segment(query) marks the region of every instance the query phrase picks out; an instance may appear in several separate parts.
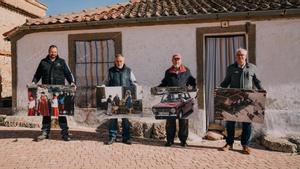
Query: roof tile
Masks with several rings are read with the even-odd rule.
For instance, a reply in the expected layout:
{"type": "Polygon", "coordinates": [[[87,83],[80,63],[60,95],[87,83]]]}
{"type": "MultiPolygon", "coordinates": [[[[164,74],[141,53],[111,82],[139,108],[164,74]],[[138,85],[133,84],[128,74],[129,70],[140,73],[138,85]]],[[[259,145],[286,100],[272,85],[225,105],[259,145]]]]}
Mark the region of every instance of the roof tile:
{"type": "Polygon", "coordinates": [[[119,3],[115,5],[106,7],[89,10],[84,10],[77,13],[65,14],[54,16],[50,16],[42,18],[32,19],[28,19],[25,25],[36,25],[57,24],[64,23],[85,22],[107,20],[113,20],[133,18],[150,18],[154,17],[175,16],[198,15],[204,15],[212,13],[229,13],[236,12],[259,11],[277,10],[284,9],[300,9],[300,0],[225,0],[157,0],[131,0],[130,2],[122,4],[119,3]]]}

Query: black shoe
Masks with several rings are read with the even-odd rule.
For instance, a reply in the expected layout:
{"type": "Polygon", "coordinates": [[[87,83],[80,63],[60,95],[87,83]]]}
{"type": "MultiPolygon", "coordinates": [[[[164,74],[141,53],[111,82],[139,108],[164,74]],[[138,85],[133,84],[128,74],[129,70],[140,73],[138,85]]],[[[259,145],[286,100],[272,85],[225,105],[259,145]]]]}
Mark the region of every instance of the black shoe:
{"type": "Polygon", "coordinates": [[[114,138],[110,138],[108,142],[105,144],[109,145],[113,144],[115,141],[115,139],[114,138]]]}
{"type": "Polygon", "coordinates": [[[40,135],[36,138],[37,143],[38,142],[41,141],[45,139],[49,139],[49,136],[46,134],[42,134],[40,135]]]}
{"type": "Polygon", "coordinates": [[[180,146],[185,147],[187,147],[188,146],[186,142],[187,141],[184,141],[180,143],[180,146]]]}
{"type": "Polygon", "coordinates": [[[121,141],[125,144],[131,145],[132,143],[133,142],[129,139],[125,140],[123,140],[121,141]]]}
{"type": "Polygon", "coordinates": [[[70,139],[69,135],[63,135],[62,138],[64,141],[71,141],[71,137],[70,139]]]}
{"type": "Polygon", "coordinates": [[[172,146],[173,143],[171,142],[167,142],[166,141],[165,146],[168,147],[172,146]]]}

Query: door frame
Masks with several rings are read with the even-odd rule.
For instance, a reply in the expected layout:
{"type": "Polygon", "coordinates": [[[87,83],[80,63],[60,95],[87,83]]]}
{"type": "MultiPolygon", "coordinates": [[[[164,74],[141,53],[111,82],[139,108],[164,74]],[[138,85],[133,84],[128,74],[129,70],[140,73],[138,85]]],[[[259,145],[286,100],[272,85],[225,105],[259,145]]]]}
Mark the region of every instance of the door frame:
{"type": "Polygon", "coordinates": [[[197,58],[196,56],[197,64],[197,85],[199,90],[198,91],[198,103],[199,109],[203,109],[204,111],[205,105],[205,91],[204,87],[205,83],[204,75],[205,67],[204,62],[205,64],[205,36],[220,35],[230,35],[245,34],[246,38],[246,43],[248,50],[248,58],[250,63],[256,64],[256,25],[249,22],[244,23],[246,24],[240,25],[235,25],[224,28],[220,27],[207,27],[197,28],[196,31],[196,48],[197,58]]]}

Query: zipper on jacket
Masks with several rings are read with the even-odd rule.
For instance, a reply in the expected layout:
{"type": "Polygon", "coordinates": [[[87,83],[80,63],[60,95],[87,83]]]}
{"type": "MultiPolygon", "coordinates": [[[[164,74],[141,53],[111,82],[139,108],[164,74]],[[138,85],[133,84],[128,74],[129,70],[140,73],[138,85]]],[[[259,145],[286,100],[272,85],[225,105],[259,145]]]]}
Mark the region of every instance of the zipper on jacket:
{"type": "Polygon", "coordinates": [[[52,72],[55,62],[56,61],[51,61],[50,74],[50,78],[49,76],[50,80],[50,84],[53,84],[53,70],[52,72]]]}

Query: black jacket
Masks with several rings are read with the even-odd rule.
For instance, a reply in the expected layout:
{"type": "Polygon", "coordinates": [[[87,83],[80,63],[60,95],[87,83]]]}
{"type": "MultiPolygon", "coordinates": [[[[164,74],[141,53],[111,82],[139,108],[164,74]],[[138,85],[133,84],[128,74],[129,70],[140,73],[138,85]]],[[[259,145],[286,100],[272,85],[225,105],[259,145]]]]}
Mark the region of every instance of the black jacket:
{"type": "Polygon", "coordinates": [[[250,63],[246,63],[245,67],[244,68],[240,68],[237,63],[235,63],[228,66],[225,79],[223,81],[220,86],[224,88],[228,87],[233,88],[253,89],[254,89],[255,86],[258,89],[263,89],[263,88],[260,81],[257,77],[256,72],[256,66],[250,63]]]}
{"type": "Polygon", "coordinates": [[[124,65],[122,69],[120,69],[115,66],[110,68],[108,74],[108,80],[106,85],[109,86],[118,86],[129,87],[133,85],[133,82],[131,78],[131,69],[125,65],[124,65]]]}
{"type": "Polygon", "coordinates": [[[66,78],[69,83],[75,82],[72,74],[64,59],[60,58],[59,56],[52,62],[48,55],[47,57],[41,60],[34,76],[32,82],[37,83],[38,83],[39,80],[42,79],[42,84],[61,85],[65,85],[65,80],[66,78]]]}
{"type": "Polygon", "coordinates": [[[166,70],[164,78],[159,86],[160,87],[176,87],[174,86],[180,87],[191,86],[195,88],[196,86],[196,81],[194,77],[192,76],[190,71],[187,67],[183,66],[181,66],[179,71],[177,72],[175,71],[173,67],[172,67],[167,70],[166,70]]]}

